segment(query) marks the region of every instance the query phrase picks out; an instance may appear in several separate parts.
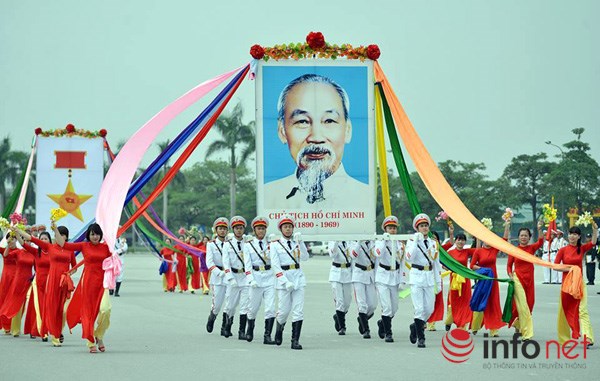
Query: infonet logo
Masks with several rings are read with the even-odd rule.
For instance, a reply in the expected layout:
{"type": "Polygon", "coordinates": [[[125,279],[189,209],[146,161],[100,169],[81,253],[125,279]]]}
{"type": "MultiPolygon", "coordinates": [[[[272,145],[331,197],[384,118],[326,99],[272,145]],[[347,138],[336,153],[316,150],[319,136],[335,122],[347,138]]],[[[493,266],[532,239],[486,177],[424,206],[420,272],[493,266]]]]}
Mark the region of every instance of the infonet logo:
{"type": "Polygon", "coordinates": [[[474,348],[473,339],[469,332],[461,329],[454,329],[446,333],[442,340],[441,352],[444,358],[453,363],[462,363],[469,359],[469,355],[473,352],[474,348]]]}
{"type": "MultiPolygon", "coordinates": [[[[535,340],[520,340],[521,334],[514,334],[511,340],[495,339],[490,340],[487,333],[483,335],[484,339],[483,344],[483,359],[518,359],[520,358],[528,360],[538,359],[553,360],[566,360],[587,359],[587,348],[591,343],[584,334],[582,341],[572,340],[568,340],[561,345],[557,340],[549,340],[545,342],[539,342],[535,340]],[[582,353],[572,352],[581,345],[582,353]]],[[[473,339],[469,332],[461,329],[453,329],[445,334],[442,340],[441,352],[444,358],[453,363],[462,363],[468,360],[470,355],[474,349],[474,344],[473,339]]]]}

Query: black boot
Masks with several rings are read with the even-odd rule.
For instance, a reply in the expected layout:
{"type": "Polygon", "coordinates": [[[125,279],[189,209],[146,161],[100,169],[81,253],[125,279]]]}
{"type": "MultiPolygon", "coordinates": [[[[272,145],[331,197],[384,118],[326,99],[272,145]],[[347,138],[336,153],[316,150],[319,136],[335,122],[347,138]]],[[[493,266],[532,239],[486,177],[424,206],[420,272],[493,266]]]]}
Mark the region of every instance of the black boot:
{"type": "Polygon", "coordinates": [[[239,320],[238,339],[241,340],[246,340],[246,331],[247,315],[243,314],[244,315],[240,315],[239,320]]]}
{"type": "Polygon", "coordinates": [[[228,318],[227,314],[223,312],[222,316],[221,335],[221,336],[228,337],[227,334],[228,318]]]}
{"type": "Polygon", "coordinates": [[[362,330],[362,334],[364,339],[369,339],[371,338],[367,315],[364,313],[359,313],[359,327],[360,327],[359,331],[362,330]]]}
{"type": "Polygon", "coordinates": [[[337,331],[339,335],[345,335],[346,329],[345,318],[345,314],[347,313],[337,310],[336,311],[336,315],[334,315],[334,320],[336,323],[336,331],[337,331]]]}
{"type": "Polygon", "coordinates": [[[419,319],[415,319],[416,330],[417,332],[418,342],[417,346],[420,348],[424,348],[426,347],[425,342],[425,325],[426,325],[425,321],[419,319]]]}
{"type": "Polygon", "coordinates": [[[358,317],[357,317],[359,332],[362,336],[363,335],[365,331],[364,330],[362,320],[360,315],[362,314],[360,312],[358,317]]]}
{"type": "Polygon", "coordinates": [[[285,323],[281,324],[277,321],[276,327],[275,340],[275,344],[278,345],[278,346],[282,344],[283,337],[282,339],[282,337],[285,325],[285,323]]]}
{"type": "Polygon", "coordinates": [[[255,319],[248,319],[247,323],[248,323],[247,331],[245,337],[247,342],[252,342],[253,338],[254,329],[255,325],[255,319]]]}
{"type": "Polygon", "coordinates": [[[264,335],[263,344],[269,345],[273,345],[277,343],[273,339],[272,341],[271,335],[275,319],[274,317],[272,318],[265,319],[265,330],[264,335]]]}
{"type": "Polygon", "coordinates": [[[234,316],[231,316],[227,315],[226,333],[225,337],[227,338],[232,336],[232,327],[234,320],[234,316]]]}
{"type": "Polygon", "coordinates": [[[378,331],[378,335],[380,339],[384,339],[385,337],[385,327],[383,321],[383,315],[381,319],[377,321],[378,331]]]}
{"type": "Polygon", "coordinates": [[[214,327],[214,323],[217,317],[212,311],[211,311],[209,315],[206,327],[208,333],[212,333],[214,327]]]}
{"type": "Polygon", "coordinates": [[[382,321],[384,326],[385,334],[385,342],[391,343],[394,342],[392,335],[392,327],[391,323],[392,321],[392,317],[386,316],[382,316],[382,321]]]}
{"type": "Polygon", "coordinates": [[[113,289],[109,289],[109,295],[112,295],[110,296],[114,295],[114,290],[113,289]]]}
{"type": "Polygon", "coordinates": [[[291,323],[293,324],[292,325],[292,334],[291,345],[291,349],[300,350],[302,350],[302,346],[299,343],[299,339],[301,331],[302,324],[302,320],[291,323]]]}
{"type": "Polygon", "coordinates": [[[410,330],[410,332],[409,339],[412,344],[416,344],[417,340],[417,321],[420,319],[414,319],[414,322],[409,326],[410,330]]]}
{"type": "Polygon", "coordinates": [[[334,328],[336,332],[339,332],[341,328],[339,320],[338,312],[336,309],[336,313],[333,316],[334,324],[334,328]]]}
{"type": "Polygon", "coordinates": [[[119,293],[120,287],[122,282],[116,282],[116,286],[114,296],[116,297],[120,297],[119,293]]]}

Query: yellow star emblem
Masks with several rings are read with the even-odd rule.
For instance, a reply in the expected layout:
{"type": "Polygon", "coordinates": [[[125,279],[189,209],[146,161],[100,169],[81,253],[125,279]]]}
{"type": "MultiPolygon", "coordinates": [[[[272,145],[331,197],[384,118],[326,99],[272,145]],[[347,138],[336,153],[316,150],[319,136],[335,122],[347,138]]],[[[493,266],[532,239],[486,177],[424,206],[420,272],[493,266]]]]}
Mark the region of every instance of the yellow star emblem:
{"type": "Polygon", "coordinates": [[[92,197],[94,195],[80,195],[76,194],[70,178],[67,185],[64,194],[48,194],[47,196],[55,202],[63,209],[78,219],[83,222],[83,217],[80,208],[80,206],[92,197]]]}

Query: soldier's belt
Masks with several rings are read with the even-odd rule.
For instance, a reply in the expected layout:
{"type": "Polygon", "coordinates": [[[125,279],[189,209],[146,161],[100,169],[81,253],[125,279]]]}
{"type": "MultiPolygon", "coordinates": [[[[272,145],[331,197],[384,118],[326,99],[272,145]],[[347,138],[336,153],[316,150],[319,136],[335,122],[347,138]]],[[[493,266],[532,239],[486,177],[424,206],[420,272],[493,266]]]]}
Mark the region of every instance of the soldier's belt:
{"type": "MultiPolygon", "coordinates": [[[[388,266],[380,263],[379,266],[384,269],[388,271],[390,271],[392,270],[391,266],[388,266]]],[[[394,270],[396,270],[400,268],[400,264],[397,262],[396,261],[396,266],[394,270]]]]}
{"type": "Polygon", "coordinates": [[[290,265],[283,265],[281,266],[282,270],[289,270],[300,269],[300,264],[292,264],[290,265]]]}
{"type": "Polygon", "coordinates": [[[215,265],[215,267],[222,271],[223,271],[223,267],[221,266],[219,266],[215,265]]]}
{"type": "Polygon", "coordinates": [[[271,269],[271,265],[265,265],[263,266],[253,266],[253,270],[256,271],[266,271],[271,269]]]}
{"type": "Polygon", "coordinates": [[[430,271],[432,270],[430,266],[429,265],[421,266],[423,265],[413,264],[412,265],[411,267],[421,271],[430,271]]]}
{"type": "Polygon", "coordinates": [[[332,265],[333,266],[339,268],[349,268],[352,266],[348,263],[337,263],[333,262],[332,265]]]}
{"type": "Polygon", "coordinates": [[[373,270],[373,267],[369,265],[367,266],[361,265],[357,263],[355,263],[355,267],[356,267],[364,271],[369,271],[373,270]]]}
{"type": "Polygon", "coordinates": [[[244,269],[241,269],[231,268],[231,271],[234,273],[244,273],[244,269]]]}

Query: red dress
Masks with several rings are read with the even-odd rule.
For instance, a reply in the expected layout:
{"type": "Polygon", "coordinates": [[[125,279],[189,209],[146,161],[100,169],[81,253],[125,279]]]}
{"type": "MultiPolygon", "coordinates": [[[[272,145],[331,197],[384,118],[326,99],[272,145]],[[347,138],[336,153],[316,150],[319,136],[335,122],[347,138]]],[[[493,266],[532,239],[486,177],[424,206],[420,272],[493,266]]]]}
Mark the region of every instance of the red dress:
{"type": "MultiPolygon", "coordinates": [[[[501,328],[506,325],[502,320],[502,312],[500,304],[500,297],[498,281],[493,281],[491,292],[488,299],[487,305],[483,313],[483,324],[487,330],[496,330],[501,328]]],[[[499,250],[492,247],[475,249],[471,262],[471,269],[475,265],[486,268],[490,268],[493,272],[494,278],[498,278],[496,264],[497,257],[499,250]]]]}
{"type": "Polygon", "coordinates": [[[74,252],[63,248],[58,245],[42,241],[35,237],[32,237],[32,242],[48,253],[49,261],[49,267],[45,290],[44,307],[44,312],[42,319],[47,329],[48,333],[56,338],[60,337],[63,325],[64,305],[67,299],[60,293],[60,282],[62,274],[66,273],[71,267],[75,266],[76,262],[74,252]]]}
{"type": "Polygon", "coordinates": [[[10,319],[17,315],[22,309],[26,301],[27,296],[31,283],[33,274],[32,269],[35,262],[35,257],[29,252],[23,249],[14,249],[17,253],[16,258],[16,271],[13,280],[0,309],[0,315],[10,319]]]}
{"type": "Polygon", "coordinates": [[[24,327],[24,334],[30,334],[39,337],[43,337],[47,334],[47,329],[43,319],[44,313],[44,307],[46,284],[48,276],[50,264],[49,254],[43,250],[39,251],[39,250],[26,243],[23,246],[26,250],[35,256],[35,277],[37,296],[37,302],[40,310],[36,312],[33,290],[30,295],[24,327]],[[37,312],[42,318],[42,323],[41,327],[38,327],[37,322],[37,312]]]}
{"type": "MultiPolygon", "coordinates": [[[[514,270],[525,291],[527,302],[530,312],[532,312],[534,307],[535,301],[534,267],[534,264],[509,256],[507,267],[507,273],[513,273],[513,263],[514,265],[514,270]]],[[[530,245],[524,246],[519,245],[519,248],[533,255],[543,245],[543,238],[541,238],[535,243],[530,245]]],[[[512,316],[508,326],[510,327],[518,316],[516,305],[513,301],[512,316]]]]}
{"type": "MultiPolygon", "coordinates": [[[[6,257],[3,256],[3,267],[2,276],[0,279],[0,306],[4,303],[4,299],[5,300],[13,280],[16,272],[16,261],[17,253],[16,249],[11,249],[8,253],[6,257]]],[[[5,318],[7,317],[0,316],[0,322],[3,329],[7,332],[11,330],[11,319],[5,318]]]]}
{"type": "Polygon", "coordinates": [[[102,265],[104,260],[112,255],[107,244],[101,243],[95,245],[90,242],[80,242],[78,243],[65,243],[64,248],[75,251],[81,251],[84,263],[84,269],[80,280],[75,290],[70,304],[67,309],[67,323],[70,329],[74,328],[78,323],[82,323],[82,338],[95,343],[94,332],[94,324],[98,315],[102,298],[104,293],[104,288],[103,284],[104,276],[104,272],[102,265]]]}
{"type": "MultiPolygon", "coordinates": [[[[579,311],[580,299],[576,299],[571,295],[561,291],[561,302],[566,319],[571,329],[571,335],[573,339],[578,339],[580,336],[579,311]]],[[[583,259],[586,252],[594,246],[591,242],[589,242],[580,246],[579,255],[577,252],[577,246],[569,245],[559,249],[554,263],[559,264],[561,263],[569,265],[574,265],[578,267],[582,270],[583,259]]]]}
{"type": "Polygon", "coordinates": [[[191,258],[193,270],[193,272],[191,276],[191,287],[195,290],[197,290],[201,288],[201,276],[199,266],[200,264],[199,257],[191,253],[191,251],[187,250],[185,251],[189,254],[189,258],[191,258]]]}
{"type": "MultiPolygon", "coordinates": [[[[465,279],[465,283],[462,284],[460,295],[458,290],[450,290],[449,297],[453,320],[457,327],[465,327],[466,325],[471,323],[472,317],[472,311],[470,307],[471,291],[471,284],[470,279],[465,279]]],[[[464,250],[455,249],[448,252],[452,257],[466,267],[468,264],[469,257],[472,256],[475,250],[474,248],[462,249],[464,250]]],[[[454,272],[451,276],[451,282],[456,275],[454,272]]]]}
{"type": "Polygon", "coordinates": [[[177,276],[179,287],[181,291],[188,291],[187,272],[187,264],[186,260],[185,249],[180,245],[175,245],[175,249],[181,252],[176,254],[177,259],[178,263],[177,266],[177,276]]]}
{"type": "MultiPolygon", "coordinates": [[[[442,291],[436,294],[435,302],[434,307],[434,311],[426,322],[430,323],[443,320],[444,314],[443,290],[443,281],[442,283],[442,291]]],[[[448,242],[442,245],[442,248],[447,251],[451,247],[453,246],[453,243],[448,242]]]]}
{"type": "MultiPolygon", "coordinates": [[[[167,281],[167,290],[174,290],[177,284],[176,275],[172,270],[173,263],[167,262],[168,267],[167,271],[164,275],[167,281]]],[[[169,261],[173,261],[173,257],[174,251],[168,247],[164,247],[160,252],[164,259],[169,261]]]]}

